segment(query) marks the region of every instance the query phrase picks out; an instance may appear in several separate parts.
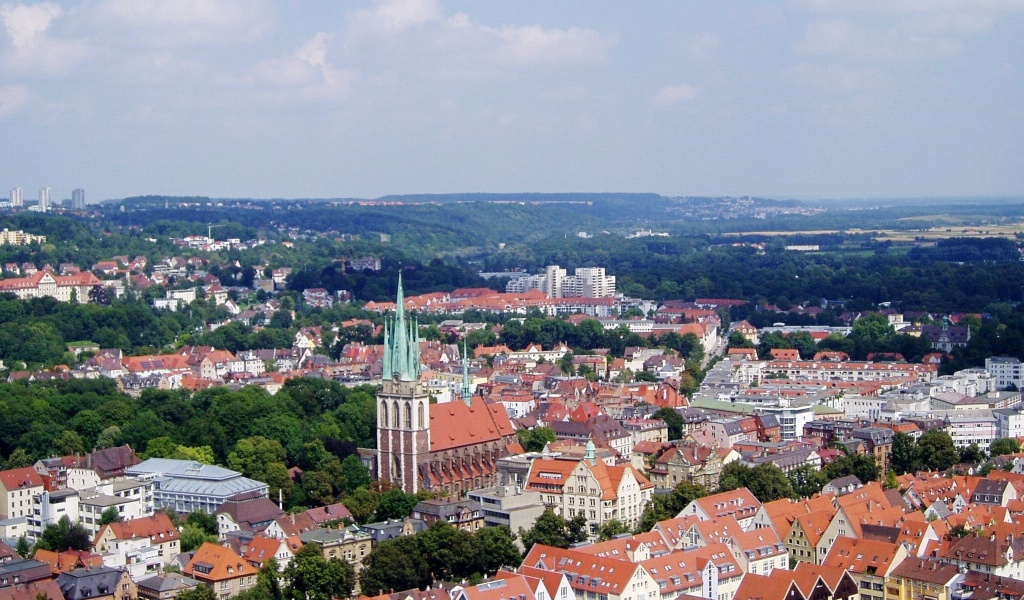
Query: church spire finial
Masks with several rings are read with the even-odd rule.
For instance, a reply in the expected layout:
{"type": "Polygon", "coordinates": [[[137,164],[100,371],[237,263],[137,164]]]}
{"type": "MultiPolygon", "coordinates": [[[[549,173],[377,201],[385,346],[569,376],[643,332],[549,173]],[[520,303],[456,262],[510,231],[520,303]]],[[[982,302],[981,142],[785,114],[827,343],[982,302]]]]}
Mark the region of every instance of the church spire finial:
{"type": "Polygon", "coordinates": [[[396,303],[396,313],[389,330],[385,322],[385,335],[384,364],[382,373],[383,379],[391,379],[397,376],[400,381],[417,381],[420,371],[419,332],[415,322],[407,322],[404,300],[404,291],[400,271],[399,276],[396,303]]]}

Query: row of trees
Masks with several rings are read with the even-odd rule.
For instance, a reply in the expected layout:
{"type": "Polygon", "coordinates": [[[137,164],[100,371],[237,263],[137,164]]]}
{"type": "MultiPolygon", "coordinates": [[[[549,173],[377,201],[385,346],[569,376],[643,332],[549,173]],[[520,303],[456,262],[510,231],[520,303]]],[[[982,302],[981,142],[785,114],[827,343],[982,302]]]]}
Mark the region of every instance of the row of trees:
{"type": "Polygon", "coordinates": [[[292,379],[274,396],[255,386],[234,391],[220,387],[193,393],[183,390],[145,390],[138,399],[119,392],[111,379],[65,381],[0,384],[0,451],[5,468],[28,466],[36,460],[57,455],[80,454],[95,448],[129,444],[145,457],[171,457],[223,464],[270,484],[274,496],[279,488],[290,506],[329,503],[369,485],[369,474],[357,455],[357,448],[376,446],[375,388],[371,386],[348,388],[337,383],[313,379],[292,379]],[[295,465],[304,469],[300,485],[294,485],[287,470],[295,465]]]}
{"type": "MultiPolygon", "coordinates": [[[[279,573],[277,560],[272,558],[264,562],[258,573],[255,586],[241,592],[233,598],[243,600],[329,600],[352,597],[357,578],[354,569],[348,562],[337,559],[324,559],[320,545],[312,543],[304,546],[297,552],[283,572],[279,573]]],[[[193,589],[183,592],[177,597],[181,600],[215,600],[216,595],[210,586],[201,585],[193,589]]]]}
{"type": "Polygon", "coordinates": [[[460,580],[481,581],[484,576],[493,575],[500,567],[514,567],[520,563],[522,556],[515,544],[515,538],[507,527],[484,527],[472,533],[459,529],[444,521],[436,521],[427,529],[412,536],[400,537],[379,543],[365,559],[359,580],[361,594],[372,596],[391,590],[423,588],[437,580],[447,581],[460,580]]]}

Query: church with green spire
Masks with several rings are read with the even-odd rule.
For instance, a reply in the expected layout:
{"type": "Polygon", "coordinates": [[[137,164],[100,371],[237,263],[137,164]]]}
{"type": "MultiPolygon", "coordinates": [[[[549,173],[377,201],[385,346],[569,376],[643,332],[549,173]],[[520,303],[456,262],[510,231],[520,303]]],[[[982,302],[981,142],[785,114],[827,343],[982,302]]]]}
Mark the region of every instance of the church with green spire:
{"type": "Polygon", "coordinates": [[[502,404],[490,404],[480,397],[473,397],[470,390],[468,346],[463,346],[462,382],[461,398],[443,404],[431,404],[431,398],[421,381],[422,370],[418,323],[407,314],[402,281],[399,275],[395,312],[385,323],[381,390],[377,397],[377,479],[393,483],[410,494],[423,490],[445,491],[456,496],[471,490],[497,484],[497,459],[509,455],[509,446],[517,443],[514,429],[502,404]]]}

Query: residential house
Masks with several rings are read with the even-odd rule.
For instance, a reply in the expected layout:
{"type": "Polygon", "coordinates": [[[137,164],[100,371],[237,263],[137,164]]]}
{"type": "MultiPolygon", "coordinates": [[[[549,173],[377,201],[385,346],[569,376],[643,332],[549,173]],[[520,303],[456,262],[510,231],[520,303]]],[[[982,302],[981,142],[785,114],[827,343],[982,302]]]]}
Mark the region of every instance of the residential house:
{"type": "Polygon", "coordinates": [[[127,570],[108,567],[78,569],[60,574],[56,580],[65,600],[137,600],[137,586],[130,576],[127,570]]]}
{"type": "Polygon", "coordinates": [[[25,467],[0,471],[0,509],[7,518],[24,517],[31,521],[35,519],[33,498],[44,491],[44,481],[34,467],[25,467]]]}
{"type": "Polygon", "coordinates": [[[945,562],[959,567],[1000,576],[1024,580],[1024,539],[1008,534],[1005,538],[993,532],[986,534],[971,534],[957,540],[942,551],[939,556],[945,562]]]}
{"type": "Polygon", "coordinates": [[[600,597],[610,600],[630,600],[642,598],[649,600],[661,600],[660,587],[648,571],[641,565],[590,555],[570,549],[562,549],[535,543],[524,560],[522,566],[553,572],[565,574],[577,600],[593,600],[600,597]]]}
{"type": "Polygon", "coordinates": [[[38,600],[41,598],[45,598],[49,600],[62,600],[63,596],[60,588],[56,581],[52,579],[46,579],[23,584],[22,583],[4,586],[0,585],[0,600],[38,600]]]}
{"type": "Polygon", "coordinates": [[[534,459],[525,488],[540,493],[543,503],[568,520],[580,514],[587,518],[590,535],[594,536],[602,525],[609,520],[617,520],[632,528],[638,524],[644,507],[651,498],[654,485],[631,465],[610,466],[596,459],[596,449],[593,442],[588,442],[586,454],[580,461],[543,458],[534,459]]]}
{"type": "Polygon", "coordinates": [[[793,579],[789,577],[773,577],[748,573],[744,577],[735,595],[732,600],[808,600],[803,594],[793,579]]]}
{"type": "Polygon", "coordinates": [[[681,517],[693,514],[703,521],[711,520],[724,516],[731,516],[735,518],[742,528],[747,528],[752,522],[754,517],[761,508],[761,504],[747,488],[739,489],[720,493],[694,500],[676,516],[681,517]]]}
{"type": "Polygon", "coordinates": [[[161,512],[151,516],[112,523],[101,526],[93,544],[94,552],[104,555],[104,563],[115,566],[106,556],[116,556],[116,564],[123,565],[129,562],[134,543],[140,548],[153,548],[163,565],[170,564],[180,551],[180,534],[166,513],[161,512]]]}
{"type": "Polygon", "coordinates": [[[142,579],[137,582],[138,597],[142,600],[173,600],[182,592],[194,589],[202,584],[196,580],[177,573],[170,572],[160,575],[156,575],[142,579]]]}
{"type": "Polygon", "coordinates": [[[224,600],[246,590],[252,589],[257,583],[258,570],[232,549],[209,542],[206,542],[198,548],[186,567],[182,570],[183,574],[199,581],[210,588],[217,600],[224,600]]]}
{"type": "Polygon", "coordinates": [[[775,577],[790,576],[807,600],[852,600],[857,596],[859,591],[856,583],[848,572],[840,569],[811,564],[806,562],[799,562],[793,571],[788,574],[776,572],[775,577]]]}
{"type": "Polygon", "coordinates": [[[650,479],[659,489],[673,489],[680,483],[685,481],[703,486],[707,489],[717,489],[719,477],[723,467],[723,458],[719,448],[688,442],[683,442],[668,449],[655,459],[650,472],[650,479]]]}
{"type": "Polygon", "coordinates": [[[361,571],[364,558],[370,553],[372,544],[372,536],[355,525],[336,529],[315,529],[304,533],[299,536],[303,544],[316,544],[321,548],[324,558],[343,560],[352,565],[357,574],[361,571]]]}
{"type": "Polygon", "coordinates": [[[51,566],[47,563],[42,561],[20,558],[15,558],[0,564],[0,589],[21,584],[25,585],[34,582],[51,579],[52,575],[51,566]]]}
{"type": "Polygon", "coordinates": [[[884,600],[916,600],[922,598],[933,600],[952,600],[958,582],[963,577],[955,565],[944,563],[934,558],[920,558],[912,557],[906,559],[893,569],[885,584],[884,600]]]}
{"type": "Polygon", "coordinates": [[[411,516],[416,519],[421,519],[429,526],[436,521],[444,521],[459,529],[472,533],[478,530],[484,526],[484,515],[480,505],[477,501],[470,499],[464,499],[449,497],[422,500],[414,508],[411,516]]]}
{"type": "Polygon", "coordinates": [[[839,537],[827,554],[822,564],[826,566],[840,568],[848,571],[857,583],[861,600],[884,600],[886,579],[891,576],[894,569],[900,565],[907,556],[907,549],[900,544],[864,539],[857,539],[849,537],[839,537]]]}
{"type": "Polygon", "coordinates": [[[248,491],[228,497],[214,512],[217,521],[219,539],[223,541],[230,532],[240,531],[251,535],[263,531],[285,513],[279,506],[265,495],[258,491],[248,491]]]}

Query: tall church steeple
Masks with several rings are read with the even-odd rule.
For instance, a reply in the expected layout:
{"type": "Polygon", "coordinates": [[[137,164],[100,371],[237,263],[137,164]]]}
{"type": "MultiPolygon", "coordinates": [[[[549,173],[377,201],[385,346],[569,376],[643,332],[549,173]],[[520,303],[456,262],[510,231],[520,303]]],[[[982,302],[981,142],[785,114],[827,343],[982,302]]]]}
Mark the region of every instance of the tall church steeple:
{"type": "Polygon", "coordinates": [[[430,486],[429,481],[421,480],[420,464],[430,447],[429,395],[420,382],[420,357],[418,324],[407,316],[404,303],[404,288],[399,274],[395,316],[384,323],[384,344],[382,374],[382,388],[377,397],[377,445],[378,449],[377,472],[378,479],[392,482],[408,493],[416,493],[424,485],[430,486]]]}
{"type": "Polygon", "coordinates": [[[400,272],[399,277],[396,304],[396,314],[390,324],[385,320],[384,351],[382,376],[384,380],[396,379],[402,381],[418,381],[420,373],[420,357],[418,324],[414,321],[407,322],[404,304],[404,292],[400,272]]]}

